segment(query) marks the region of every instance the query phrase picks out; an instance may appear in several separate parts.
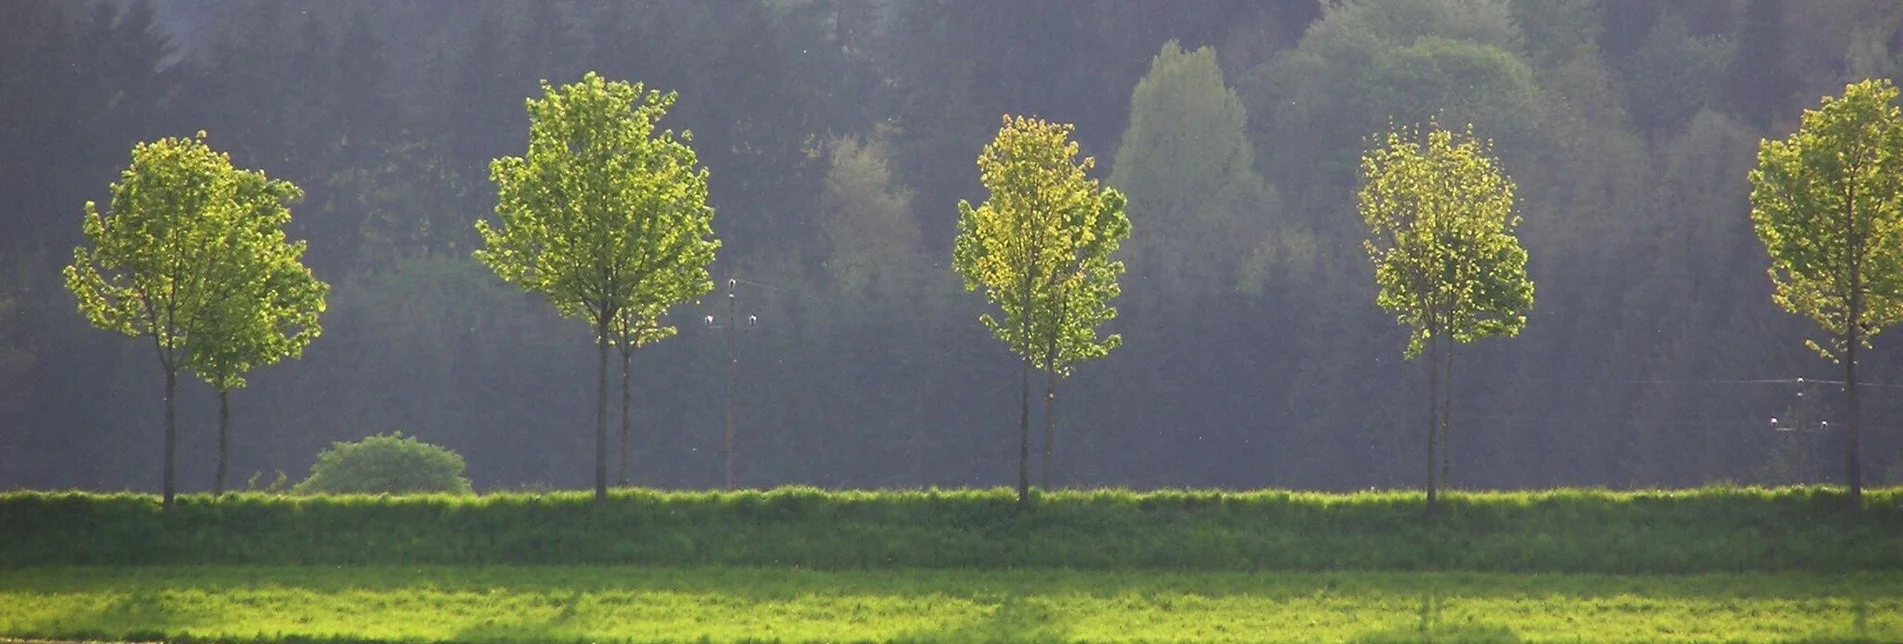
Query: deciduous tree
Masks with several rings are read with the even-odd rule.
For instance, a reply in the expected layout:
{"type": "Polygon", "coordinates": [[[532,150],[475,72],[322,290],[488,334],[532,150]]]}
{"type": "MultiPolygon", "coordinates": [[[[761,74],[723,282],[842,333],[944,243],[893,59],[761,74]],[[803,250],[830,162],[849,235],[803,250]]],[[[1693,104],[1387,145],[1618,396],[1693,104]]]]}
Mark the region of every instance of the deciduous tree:
{"type": "Polygon", "coordinates": [[[267,181],[261,173],[234,169],[226,154],[212,150],[201,131],[196,138],[167,138],[133,147],[131,162],[111,189],[110,212],[100,214],[92,202],[86,202],[83,229],[88,244],[75,248],[73,262],[63,270],[67,288],[76,295],[79,309],[95,326],[127,335],[151,337],[165,377],[165,440],[163,504],[170,507],[176,491],[174,467],[176,444],[175,395],[178,370],[199,367],[202,361],[233,367],[257,347],[245,346],[254,339],[230,330],[247,326],[233,322],[219,329],[238,309],[252,267],[261,261],[264,243],[272,238],[251,223],[261,209],[282,208],[282,199],[297,194],[294,185],[267,181]]]}
{"type": "Polygon", "coordinates": [[[1818,108],[1804,111],[1798,131],[1783,140],[1764,140],[1759,147],[1757,167],[1750,172],[1753,227],[1770,255],[1774,302],[1787,311],[1816,321],[1828,338],[1822,343],[1806,339],[1807,346],[1844,367],[1846,414],[1844,441],[1845,474],[1851,507],[1861,508],[1860,418],[1857,349],[1871,347],[1871,339],[1883,328],[1903,320],[1903,158],[1903,114],[1895,103],[1898,91],[1888,80],[1868,80],[1846,86],[1842,97],[1826,97],[1818,108]]]}
{"type": "Polygon", "coordinates": [[[1517,336],[1533,303],[1533,285],[1525,273],[1526,254],[1513,233],[1520,217],[1515,213],[1514,182],[1499,168],[1488,146],[1468,132],[1458,133],[1430,125],[1424,130],[1406,127],[1393,129],[1362,157],[1362,185],[1358,195],[1358,210],[1370,233],[1364,244],[1374,267],[1378,303],[1411,330],[1403,356],[1413,359],[1425,348],[1429,355],[1430,422],[1428,436],[1427,500],[1430,510],[1436,501],[1436,439],[1442,454],[1440,478],[1446,478],[1450,459],[1446,458],[1450,405],[1446,403],[1453,359],[1452,345],[1442,347],[1442,339],[1465,344],[1483,336],[1517,336]]]}
{"type": "Polygon", "coordinates": [[[1095,327],[1115,315],[1108,302],[1117,294],[1116,278],[1124,267],[1109,258],[1130,231],[1122,195],[1086,176],[1095,159],[1079,158],[1078,144],[1069,138],[1073,127],[1032,118],[1006,116],[1001,131],[978,158],[981,180],[990,197],[977,208],[960,201],[959,233],[954,243],[953,267],[963,276],[967,291],[982,288],[1003,314],[1002,320],[986,313],[980,321],[1021,358],[1021,391],[1019,503],[1029,502],[1029,371],[1035,365],[1056,376],[1078,360],[1099,357],[1118,344],[1117,335],[1098,340],[1095,327]]]}
{"type": "Polygon", "coordinates": [[[543,82],[544,97],[527,101],[531,124],[526,154],[494,160],[490,176],[497,185],[499,228],[481,220],[475,224],[486,245],[474,254],[506,281],[546,296],[562,315],[586,319],[594,330],[598,349],[598,389],[595,472],[596,500],[605,503],[607,483],[607,370],[609,346],[616,341],[616,326],[627,314],[657,314],[675,303],[693,300],[713,288],[706,269],[720,243],[712,237],[713,210],[707,203],[707,170],[699,166],[689,134],[655,130],[676,94],[644,89],[642,84],[607,80],[592,71],[576,83],[558,88],[543,82]]]}
{"type": "Polygon", "coordinates": [[[283,229],[292,219],[286,203],[299,198],[299,189],[288,181],[267,179],[262,173],[240,172],[234,205],[238,216],[232,220],[235,256],[222,259],[224,286],[219,300],[211,302],[190,355],[192,370],[219,392],[218,458],[212,493],[223,494],[228,469],[230,430],[229,391],[245,386],[245,373],[256,367],[272,364],[286,357],[298,357],[309,343],[322,333],[317,319],[324,310],[328,285],[317,279],[301,260],[306,242],[288,242],[283,229]]]}

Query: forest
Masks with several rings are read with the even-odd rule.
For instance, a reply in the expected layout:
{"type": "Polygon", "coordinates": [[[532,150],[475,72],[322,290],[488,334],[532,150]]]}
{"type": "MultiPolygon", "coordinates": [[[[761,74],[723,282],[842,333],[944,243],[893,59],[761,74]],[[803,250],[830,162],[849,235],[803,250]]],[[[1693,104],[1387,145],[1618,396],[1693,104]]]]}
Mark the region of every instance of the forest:
{"type": "MultiPolygon", "coordinates": [[[[82,239],[83,204],[106,200],[135,143],[199,132],[234,162],[301,187],[288,231],[329,293],[322,334],[297,358],[257,370],[233,396],[233,478],[303,477],[323,447],[395,430],[460,452],[478,491],[586,487],[594,456],[594,335],[471,257],[498,202],[489,161],[523,153],[530,127],[524,100],[590,72],[679,94],[660,126],[692,134],[714,211],[716,291],[665,316],[680,333],[634,352],[632,484],[663,488],[720,487],[724,424],[731,404],[738,485],[855,488],[989,487],[1010,484],[1018,465],[1018,359],[977,322],[987,305],[951,268],[960,201],[983,201],[976,160],[1006,114],[1070,123],[1096,178],[1129,197],[1114,352],[1080,366],[1061,388],[1053,483],[1059,487],[1377,489],[1419,487],[1428,368],[1402,356],[1408,332],[1380,307],[1355,203],[1360,155],[1391,124],[1471,125],[1518,187],[1519,238],[1538,297],[1520,336],[1461,345],[1452,383],[1451,488],[1476,489],[1834,483],[1841,477],[1842,370],[1804,345],[1818,327],[1773,305],[1766,248],[1752,231],[1749,174],[1762,140],[1789,136],[1803,112],[1858,79],[1903,77],[1903,5],[1889,0],[1193,0],[1181,2],[958,0],[450,0],[283,2],[224,0],[13,0],[0,29],[0,329],[0,488],[157,489],[162,395],[151,343],[96,330],[79,314],[59,275],[82,239]]],[[[1862,357],[1865,481],[1903,484],[1903,355],[1882,335],[1862,357]]],[[[218,397],[208,385],[181,379],[179,475],[186,492],[211,487],[218,397]]]]}

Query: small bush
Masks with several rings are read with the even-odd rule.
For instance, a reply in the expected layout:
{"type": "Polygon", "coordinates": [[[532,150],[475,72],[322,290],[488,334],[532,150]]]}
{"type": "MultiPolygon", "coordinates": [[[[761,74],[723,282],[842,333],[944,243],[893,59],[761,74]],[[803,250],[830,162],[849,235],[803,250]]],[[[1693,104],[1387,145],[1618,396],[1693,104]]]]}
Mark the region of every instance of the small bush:
{"type": "Polygon", "coordinates": [[[460,455],[444,447],[422,442],[398,433],[371,436],[355,443],[337,442],[319,454],[309,477],[295,486],[292,491],[304,494],[450,493],[467,494],[472,492],[471,483],[464,477],[465,461],[460,455]]]}

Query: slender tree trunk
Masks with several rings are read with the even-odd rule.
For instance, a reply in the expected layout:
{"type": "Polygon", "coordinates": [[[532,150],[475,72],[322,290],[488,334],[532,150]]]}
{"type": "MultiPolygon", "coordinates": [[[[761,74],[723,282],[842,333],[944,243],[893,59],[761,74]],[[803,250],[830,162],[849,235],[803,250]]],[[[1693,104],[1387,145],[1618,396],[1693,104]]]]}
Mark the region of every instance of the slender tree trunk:
{"type": "Polygon", "coordinates": [[[1044,445],[1042,457],[1041,487],[1047,490],[1051,489],[1054,440],[1055,383],[1056,377],[1052,367],[1052,361],[1047,358],[1046,364],[1047,374],[1047,382],[1045,400],[1045,420],[1044,445]]]}
{"type": "MultiPolygon", "coordinates": [[[[630,405],[630,386],[629,379],[630,373],[631,351],[630,347],[622,346],[621,351],[621,396],[619,473],[616,485],[626,487],[629,483],[630,405]]],[[[624,342],[629,340],[624,338],[624,342]]]]}
{"type": "Polygon", "coordinates": [[[595,436],[596,447],[595,454],[595,499],[598,505],[605,505],[607,498],[607,470],[606,465],[607,437],[606,422],[608,411],[607,369],[608,359],[608,326],[611,315],[604,311],[597,325],[598,375],[597,418],[595,436]]]}
{"type": "Polygon", "coordinates": [[[1844,440],[1845,448],[1845,463],[1849,500],[1852,510],[1860,512],[1862,508],[1862,494],[1860,456],[1860,407],[1856,369],[1856,350],[1857,334],[1853,325],[1850,334],[1851,341],[1846,346],[1845,360],[1846,370],[1846,401],[1848,418],[1844,440]]]}
{"type": "Polygon", "coordinates": [[[213,496],[218,496],[224,493],[227,478],[230,428],[230,416],[228,400],[228,390],[220,389],[219,394],[219,406],[218,462],[213,487],[213,496]]]}
{"type": "Polygon", "coordinates": [[[1854,513],[1862,510],[1862,491],[1859,446],[1860,411],[1856,365],[1857,348],[1861,340],[1860,323],[1863,306],[1863,286],[1860,273],[1860,238],[1855,219],[1855,184],[1853,183],[1846,201],[1846,251],[1849,289],[1845,351],[1844,355],[1847,420],[1844,439],[1845,453],[1845,471],[1849,505],[1854,513]]]}
{"type": "Polygon", "coordinates": [[[1032,315],[1032,271],[1037,263],[1037,253],[1034,246],[1029,254],[1022,286],[1022,292],[1019,341],[1023,343],[1023,354],[1021,365],[1020,459],[1017,491],[1019,506],[1028,506],[1030,501],[1029,492],[1030,475],[1029,470],[1030,449],[1029,436],[1029,372],[1034,360],[1030,353],[1030,322],[1032,315]]]}
{"type": "Polygon", "coordinates": [[[164,457],[162,499],[162,508],[171,509],[175,502],[175,460],[177,437],[175,410],[175,394],[177,378],[176,369],[168,366],[166,372],[164,397],[165,411],[164,457]]]}
{"type": "Polygon", "coordinates": [[[1030,449],[1028,424],[1029,418],[1029,375],[1031,359],[1027,358],[1021,362],[1021,406],[1020,429],[1020,463],[1017,489],[1019,505],[1029,505],[1029,469],[1030,449]]]}
{"type": "Polygon", "coordinates": [[[1442,486],[1452,489],[1451,476],[1451,446],[1450,442],[1451,424],[1451,405],[1453,386],[1451,371],[1457,344],[1451,340],[1442,351],[1442,357],[1440,387],[1444,393],[1440,396],[1440,408],[1439,431],[1441,464],[1440,481],[1442,486]]]}
{"type": "Polygon", "coordinates": [[[1428,342],[1428,350],[1429,418],[1427,440],[1427,467],[1426,500],[1427,510],[1430,515],[1434,513],[1437,501],[1436,475],[1437,471],[1436,445],[1439,410],[1438,404],[1439,386],[1438,377],[1439,373],[1438,364],[1439,359],[1437,334],[1431,327],[1428,342]]]}

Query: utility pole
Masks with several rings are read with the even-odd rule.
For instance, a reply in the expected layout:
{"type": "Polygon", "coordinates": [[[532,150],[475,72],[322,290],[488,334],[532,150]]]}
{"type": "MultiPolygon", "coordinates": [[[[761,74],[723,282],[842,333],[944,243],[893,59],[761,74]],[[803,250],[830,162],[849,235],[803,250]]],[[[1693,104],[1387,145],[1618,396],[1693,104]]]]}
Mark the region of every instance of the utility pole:
{"type": "MultiPolygon", "coordinates": [[[[730,278],[728,282],[728,315],[724,323],[718,323],[713,315],[707,316],[706,320],[709,328],[726,329],[725,426],[723,446],[724,462],[724,488],[729,491],[735,488],[734,457],[735,424],[734,419],[734,380],[737,361],[736,348],[736,333],[739,329],[737,314],[737,278],[730,278]]],[[[748,329],[757,323],[757,316],[749,315],[747,322],[748,329]]]]}

